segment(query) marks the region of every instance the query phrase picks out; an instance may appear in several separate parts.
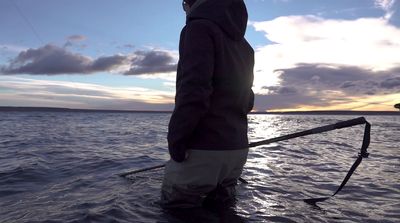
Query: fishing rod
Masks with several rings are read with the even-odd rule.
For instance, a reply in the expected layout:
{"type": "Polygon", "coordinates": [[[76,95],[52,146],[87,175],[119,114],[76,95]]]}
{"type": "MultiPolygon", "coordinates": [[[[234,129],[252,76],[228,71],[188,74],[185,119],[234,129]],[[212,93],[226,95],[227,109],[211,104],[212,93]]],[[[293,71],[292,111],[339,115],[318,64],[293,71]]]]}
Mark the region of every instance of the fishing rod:
{"type": "MultiPolygon", "coordinates": [[[[151,167],[141,169],[137,170],[130,171],[123,173],[119,174],[119,176],[124,177],[128,176],[129,175],[135,174],[148,171],[152,170],[161,169],[159,168],[164,168],[166,164],[162,164],[160,165],[159,165],[151,167]]],[[[243,183],[248,184],[248,182],[242,178],[240,177],[238,180],[243,183]]]]}
{"type": "MultiPolygon", "coordinates": [[[[303,199],[306,203],[314,205],[318,202],[324,201],[336,195],[345,185],[355,170],[361,162],[363,158],[368,158],[369,153],[367,151],[370,141],[370,123],[366,121],[364,117],[357,118],[332,124],[319,127],[282,136],[250,143],[248,147],[255,147],[272,143],[291,139],[309,135],[321,133],[344,128],[351,127],[356,125],[365,124],[365,127],[363,141],[361,149],[357,159],[350,169],[343,181],[335,193],[329,197],[314,198],[308,199],[303,199]]],[[[152,170],[159,169],[165,167],[165,164],[155,166],[126,172],[117,175],[122,177],[147,171],[152,170]]],[[[238,179],[244,183],[248,183],[244,179],[240,178],[238,179]]]]}

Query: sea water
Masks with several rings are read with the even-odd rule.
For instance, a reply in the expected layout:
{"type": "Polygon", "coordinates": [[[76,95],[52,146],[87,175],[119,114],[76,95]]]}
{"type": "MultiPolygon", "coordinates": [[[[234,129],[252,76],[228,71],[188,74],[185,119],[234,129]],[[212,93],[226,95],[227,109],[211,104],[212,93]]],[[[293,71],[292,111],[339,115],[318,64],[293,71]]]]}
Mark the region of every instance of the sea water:
{"type": "MultiPolygon", "coordinates": [[[[0,222],[172,222],[165,212],[158,206],[159,194],[163,174],[162,169],[132,176],[127,179],[118,176],[121,172],[159,165],[168,160],[166,135],[170,113],[112,113],[90,112],[0,112],[0,222]]],[[[343,190],[333,198],[314,206],[305,203],[302,199],[314,197],[329,196],[335,191],[357,156],[362,142],[364,126],[357,126],[271,144],[250,149],[249,157],[242,176],[249,184],[238,183],[235,214],[246,222],[400,222],[400,116],[364,116],[372,124],[370,152],[370,158],[364,159],[343,190]]],[[[354,118],[356,116],[302,115],[249,115],[249,136],[251,142],[275,137],[354,118]]]]}

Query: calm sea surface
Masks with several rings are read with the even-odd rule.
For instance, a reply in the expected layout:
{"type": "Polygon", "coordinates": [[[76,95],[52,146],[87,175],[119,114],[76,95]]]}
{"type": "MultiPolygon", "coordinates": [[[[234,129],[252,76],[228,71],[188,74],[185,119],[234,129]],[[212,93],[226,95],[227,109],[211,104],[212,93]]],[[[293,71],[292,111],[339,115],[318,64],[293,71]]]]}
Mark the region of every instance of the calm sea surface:
{"type": "MultiPolygon", "coordinates": [[[[128,180],[116,175],[129,170],[163,164],[168,158],[166,137],[169,114],[123,113],[0,112],[0,222],[173,222],[168,214],[163,212],[157,204],[163,171],[159,170],[133,176],[128,180]]],[[[242,177],[250,184],[238,184],[236,216],[248,222],[400,222],[400,116],[365,116],[372,125],[370,158],[364,159],[344,189],[333,198],[316,206],[307,205],[301,199],[329,195],[334,192],[353,163],[360,148],[364,129],[363,125],[252,148],[242,177]]],[[[354,118],[356,116],[278,115],[249,115],[249,136],[252,142],[354,118]]]]}

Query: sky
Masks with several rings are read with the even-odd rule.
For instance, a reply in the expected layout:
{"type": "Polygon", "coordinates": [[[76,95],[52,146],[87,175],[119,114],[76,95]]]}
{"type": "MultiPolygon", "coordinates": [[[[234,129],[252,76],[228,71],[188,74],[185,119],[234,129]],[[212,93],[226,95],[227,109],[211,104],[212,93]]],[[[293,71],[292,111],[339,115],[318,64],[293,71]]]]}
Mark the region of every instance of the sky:
{"type": "MultiPolygon", "coordinates": [[[[0,0],[0,106],[29,106],[124,110],[172,110],[174,105],[176,69],[180,31],[186,23],[180,0],[0,0]]],[[[253,87],[256,96],[254,111],[364,110],[387,111],[395,110],[393,105],[400,102],[400,0],[245,0],[249,16],[246,38],[255,50],[255,79],[253,87]]]]}

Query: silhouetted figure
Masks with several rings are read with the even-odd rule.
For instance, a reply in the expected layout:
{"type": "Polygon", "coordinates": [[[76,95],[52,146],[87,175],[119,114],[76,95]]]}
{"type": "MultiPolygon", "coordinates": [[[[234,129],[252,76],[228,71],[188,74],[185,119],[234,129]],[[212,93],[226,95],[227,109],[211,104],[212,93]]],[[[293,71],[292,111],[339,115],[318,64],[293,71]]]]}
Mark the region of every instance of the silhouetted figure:
{"type": "MultiPolygon", "coordinates": [[[[206,206],[213,212],[220,216],[229,216],[239,218],[230,212],[229,206],[234,205],[235,186],[245,164],[248,152],[247,121],[247,114],[253,109],[254,95],[251,89],[253,81],[254,51],[244,37],[248,19],[246,7],[243,0],[186,0],[182,5],[187,14],[186,25],[181,32],[179,48],[179,60],[177,73],[175,107],[169,125],[168,142],[171,159],[166,165],[161,194],[161,203],[165,209],[180,208],[179,213],[184,213],[183,209],[190,210],[205,210],[199,208],[206,206]]],[[[231,222],[240,222],[233,219],[231,222]]]]}
{"type": "Polygon", "coordinates": [[[396,104],[395,103],[394,108],[395,108],[399,109],[400,112],[400,104],[400,103],[396,104]]]}

